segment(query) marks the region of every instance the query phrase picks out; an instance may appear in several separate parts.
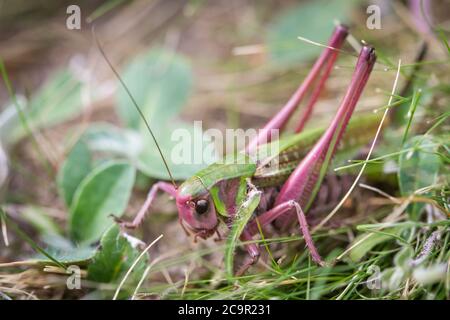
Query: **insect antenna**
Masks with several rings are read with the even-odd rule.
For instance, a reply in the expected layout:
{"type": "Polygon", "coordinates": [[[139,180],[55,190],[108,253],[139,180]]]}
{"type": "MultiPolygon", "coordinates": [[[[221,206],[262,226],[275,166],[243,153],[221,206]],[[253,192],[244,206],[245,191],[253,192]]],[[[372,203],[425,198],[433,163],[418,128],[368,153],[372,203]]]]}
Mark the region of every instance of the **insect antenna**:
{"type": "MultiPolygon", "coordinates": [[[[299,36],[297,36],[297,39],[308,44],[309,44],[323,48],[326,48],[346,55],[355,57],[359,57],[359,54],[354,53],[349,51],[337,48],[311,40],[305,37],[299,36]]],[[[352,39],[347,41],[351,41],[351,45],[354,47],[360,45],[356,39],[352,36],[349,38],[352,39]]],[[[386,67],[390,67],[390,66],[378,61],[377,60],[376,64],[379,65],[386,67]]],[[[365,40],[360,40],[361,44],[365,45],[365,40]]]]}
{"type": "Polygon", "coordinates": [[[141,109],[134,98],[129,89],[121,77],[108,58],[95,32],[95,25],[92,28],[92,33],[96,44],[100,52],[107,63],[119,81],[126,92],[143,121],[155,144],[161,157],[165,167],[169,175],[171,181],[174,187],[177,188],[177,186],[170,170],[167,162],[160,147],[152,130],[150,126],[141,109]]]}
{"type": "Polygon", "coordinates": [[[358,57],[358,54],[354,54],[353,52],[349,52],[349,51],[337,48],[320,43],[301,36],[297,36],[297,39],[309,44],[320,47],[330,49],[330,50],[338,52],[355,57],[358,57]]]}

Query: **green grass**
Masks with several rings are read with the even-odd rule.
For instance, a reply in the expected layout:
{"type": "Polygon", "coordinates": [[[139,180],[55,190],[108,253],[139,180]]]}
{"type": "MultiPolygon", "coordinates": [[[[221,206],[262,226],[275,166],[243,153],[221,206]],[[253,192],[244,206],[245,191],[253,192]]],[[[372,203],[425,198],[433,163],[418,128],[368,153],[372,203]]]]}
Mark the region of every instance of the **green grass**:
{"type": "MultiPolygon", "coordinates": [[[[383,276],[386,271],[392,268],[393,261],[403,247],[408,246],[415,248],[415,255],[421,250],[428,234],[413,226],[405,226],[400,229],[404,235],[404,242],[400,244],[394,238],[374,248],[359,262],[353,262],[346,258],[332,266],[322,268],[312,264],[306,251],[297,243],[301,243],[300,237],[291,237],[272,239],[272,243],[297,244],[294,249],[299,252],[292,261],[270,271],[261,271],[228,281],[224,271],[219,268],[211,267],[209,276],[199,280],[192,280],[185,283],[181,282],[176,285],[174,291],[174,286],[166,284],[150,284],[146,287],[141,288],[141,293],[154,293],[166,299],[314,299],[397,299],[401,298],[414,299],[448,299],[448,287],[444,281],[427,285],[413,284],[412,270],[407,267],[395,266],[404,272],[403,278],[395,288],[383,287],[378,290],[369,289],[366,282],[370,280],[374,266],[380,270],[383,276]],[[183,296],[179,295],[182,290],[183,296]]],[[[423,265],[428,266],[441,263],[447,263],[449,258],[449,234],[444,232],[449,226],[448,222],[443,228],[443,236],[442,243],[434,248],[427,260],[423,265]]],[[[170,259],[154,267],[149,276],[171,266],[175,266],[186,261],[199,261],[210,252],[205,251],[170,259]]],[[[319,249],[324,250],[327,246],[327,232],[316,238],[319,244],[319,249]]],[[[327,261],[331,262],[343,249],[336,249],[329,254],[327,261]]],[[[333,230],[333,234],[348,232],[349,228],[333,230]]],[[[385,281],[383,277],[380,282],[385,285],[385,281]]]]}

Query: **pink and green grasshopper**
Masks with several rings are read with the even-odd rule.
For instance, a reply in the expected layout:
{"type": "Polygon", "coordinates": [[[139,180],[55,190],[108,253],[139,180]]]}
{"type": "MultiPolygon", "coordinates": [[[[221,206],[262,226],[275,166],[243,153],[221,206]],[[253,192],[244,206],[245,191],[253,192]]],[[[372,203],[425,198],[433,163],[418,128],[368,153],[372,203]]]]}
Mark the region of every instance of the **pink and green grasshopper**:
{"type": "MultiPolygon", "coordinates": [[[[327,45],[317,60],[306,78],[280,112],[270,120],[239,156],[227,157],[224,161],[210,165],[178,186],[172,179],[172,183],[159,181],[153,185],[145,202],[132,222],[118,221],[124,228],[137,228],[143,221],[159,191],[166,192],[175,198],[181,225],[186,232],[194,235],[195,239],[200,238],[206,239],[217,233],[219,222],[223,222],[231,229],[244,210],[252,212],[238,236],[245,244],[248,256],[239,273],[245,272],[252,264],[256,263],[260,255],[259,245],[252,241],[260,229],[272,223],[285,228],[293,225],[297,219],[313,261],[321,265],[324,263],[313,242],[305,216],[319,189],[328,167],[341,141],[345,130],[348,143],[345,147],[361,146],[369,140],[369,135],[374,132],[377,124],[374,114],[355,117],[350,121],[352,114],[371,73],[376,57],[374,49],[368,46],[362,46],[350,84],[337,112],[330,125],[325,129],[314,129],[310,131],[302,131],[311,114],[312,110],[331,71],[348,32],[346,27],[341,25],[336,27],[327,45]],[[272,141],[272,133],[274,129],[282,130],[310,89],[309,100],[297,126],[296,134],[279,139],[278,155],[261,159],[252,157],[272,141]]],[[[143,118],[154,139],[153,134],[144,117],[143,118]]],[[[161,154],[167,169],[167,164],[161,154]]]]}

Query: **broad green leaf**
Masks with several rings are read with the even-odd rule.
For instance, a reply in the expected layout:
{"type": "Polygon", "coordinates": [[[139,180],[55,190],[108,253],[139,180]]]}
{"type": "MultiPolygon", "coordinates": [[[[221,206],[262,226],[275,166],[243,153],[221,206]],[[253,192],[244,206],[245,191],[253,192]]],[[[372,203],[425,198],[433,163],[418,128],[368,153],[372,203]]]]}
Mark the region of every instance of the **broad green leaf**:
{"type": "Polygon", "coordinates": [[[354,247],[350,251],[349,256],[352,261],[357,262],[361,260],[369,251],[377,245],[387,241],[395,238],[395,236],[399,235],[401,230],[398,228],[391,228],[383,230],[383,234],[381,233],[363,233],[356,237],[350,245],[350,247],[354,247]],[[388,235],[392,233],[392,236],[388,235]]]}
{"type": "Polygon", "coordinates": [[[60,267],[64,268],[64,266],[61,262],[56,259],[43,248],[25,232],[21,228],[21,227],[8,217],[7,213],[0,206],[0,221],[3,226],[8,226],[9,229],[11,229],[25,242],[36,252],[44,256],[50,261],[51,261],[60,267]]]}
{"type": "Polygon", "coordinates": [[[321,43],[326,44],[334,28],[334,21],[337,19],[341,22],[345,23],[355,2],[351,0],[320,0],[301,3],[278,16],[270,27],[267,34],[267,42],[270,58],[276,64],[285,66],[290,65],[313,58],[321,52],[322,48],[304,42],[298,39],[299,36],[321,43]]]}
{"type": "Polygon", "coordinates": [[[73,197],[78,186],[81,182],[92,169],[92,156],[87,144],[80,140],[74,146],[65,160],[58,173],[57,179],[58,191],[63,198],[67,206],[70,207],[73,197]]]}
{"type": "Polygon", "coordinates": [[[55,265],[62,267],[74,264],[79,265],[85,264],[94,256],[94,248],[85,246],[81,247],[75,246],[71,242],[59,235],[59,231],[52,221],[42,214],[41,208],[35,207],[27,207],[22,213],[23,217],[28,220],[42,232],[42,238],[48,245],[46,248],[42,247],[31,238],[14,222],[7,217],[4,211],[0,209],[0,220],[5,218],[8,225],[15,233],[32,247],[36,251],[36,255],[31,259],[24,261],[27,265],[36,265],[40,266],[49,265],[55,265]]]}
{"type": "Polygon", "coordinates": [[[80,112],[81,102],[81,90],[82,84],[74,75],[70,70],[62,70],[54,75],[44,86],[30,101],[28,113],[34,124],[40,127],[53,125],[71,118],[80,112]]]}
{"type": "MultiPolygon", "coordinates": [[[[123,79],[146,118],[155,132],[164,127],[168,120],[178,113],[186,102],[191,91],[192,83],[192,75],[190,66],[184,58],[175,53],[161,49],[152,49],[152,50],[136,59],[126,67],[122,75],[123,79]]],[[[128,127],[136,129],[145,129],[142,121],[132,102],[123,87],[119,87],[118,92],[118,99],[117,110],[121,118],[128,127]]]]}
{"type": "Polygon", "coordinates": [[[93,123],[86,131],[83,135],[82,140],[88,145],[90,152],[98,152],[104,154],[118,155],[126,157],[131,160],[133,160],[137,158],[142,149],[142,136],[135,131],[119,128],[113,125],[106,123],[93,123]]]}
{"type": "MultiPolygon", "coordinates": [[[[84,246],[82,247],[74,247],[69,250],[63,250],[55,249],[51,247],[47,248],[47,252],[48,252],[56,259],[60,262],[66,265],[85,265],[91,261],[94,256],[95,252],[95,248],[84,246]]],[[[39,264],[49,264],[50,260],[43,256],[39,256],[37,257],[39,264]]]]}
{"type": "Polygon", "coordinates": [[[110,215],[121,216],[126,208],[134,182],[135,176],[135,171],[132,166],[124,162],[110,161],[99,166],[89,173],[83,180],[78,187],[74,196],[70,210],[69,225],[70,235],[74,241],[84,243],[90,243],[98,240],[112,222],[110,215]]]}
{"type": "MultiPolygon", "coordinates": [[[[47,245],[46,248],[47,252],[59,261],[67,265],[71,265],[73,264],[80,265],[84,265],[88,263],[93,257],[96,251],[96,248],[91,246],[77,246],[69,239],[58,234],[52,233],[54,234],[45,234],[41,237],[43,242],[47,245]]],[[[39,262],[45,262],[48,264],[49,259],[41,255],[37,257],[39,260],[39,262]]]]}
{"type": "MultiPolygon", "coordinates": [[[[58,248],[48,247],[45,250],[50,256],[62,264],[60,267],[73,265],[84,266],[88,264],[92,259],[96,251],[95,248],[89,247],[73,247],[67,250],[62,250],[58,248]]],[[[56,263],[44,255],[42,254],[36,254],[33,258],[29,259],[23,261],[24,265],[29,266],[36,266],[43,267],[49,265],[57,265],[56,263]]]]}
{"type": "MultiPolygon", "coordinates": [[[[119,227],[115,224],[104,234],[101,240],[100,246],[91,263],[88,268],[88,279],[105,283],[113,282],[120,279],[120,276],[124,274],[129,269],[140,253],[137,249],[132,247],[128,240],[121,235],[119,227]]],[[[133,270],[131,276],[132,279],[139,279],[139,278],[148,262],[147,256],[141,259],[133,270]]]]}
{"type": "Polygon", "coordinates": [[[56,234],[60,234],[61,231],[59,227],[55,222],[46,212],[46,208],[37,206],[30,205],[25,207],[21,212],[21,217],[26,220],[38,230],[40,234],[49,235],[56,234]]]}
{"type": "Polygon", "coordinates": [[[141,148],[141,136],[134,131],[122,129],[106,123],[94,123],[85,131],[69,153],[58,173],[57,180],[59,193],[63,198],[67,206],[70,207],[74,193],[81,182],[92,169],[100,162],[110,160],[119,157],[130,159],[131,162],[135,162],[141,148]]]}
{"type": "MultiPolygon", "coordinates": [[[[174,119],[186,102],[191,92],[192,82],[192,72],[187,60],[175,53],[161,49],[153,49],[146,54],[137,58],[126,67],[123,73],[123,78],[153,131],[171,171],[175,179],[186,179],[209,163],[213,162],[214,158],[208,153],[202,158],[205,143],[203,139],[202,130],[195,127],[174,119]],[[186,156],[182,161],[178,161],[174,155],[180,147],[189,149],[186,156]],[[177,132],[186,139],[179,141],[173,135],[180,137],[177,132]],[[200,156],[200,160],[193,159],[194,155],[200,156]]],[[[139,132],[141,137],[140,152],[136,165],[143,173],[154,178],[170,179],[154,142],[126,91],[120,86],[117,94],[118,98],[117,111],[126,126],[139,132]]]]}
{"type": "MultiPolygon", "coordinates": [[[[125,158],[137,166],[137,168],[147,176],[162,179],[169,179],[168,175],[161,158],[153,142],[147,133],[140,134],[134,130],[122,129],[106,123],[95,123],[89,127],[83,135],[82,139],[88,146],[90,151],[101,158],[125,158]]],[[[164,131],[166,132],[159,140],[160,145],[175,179],[185,179],[191,176],[208,164],[212,163],[215,159],[211,153],[202,152],[207,144],[207,140],[203,141],[203,134],[202,129],[179,122],[176,124],[168,124],[164,131]],[[184,161],[180,161],[178,155],[181,148],[189,157],[184,161]],[[175,130],[179,130],[183,135],[170,135],[175,130]],[[199,154],[201,158],[194,158],[199,154]]]]}
{"type": "MultiPolygon", "coordinates": [[[[178,180],[182,180],[187,179],[206,166],[217,160],[207,147],[208,143],[200,127],[191,126],[180,122],[176,124],[168,124],[164,132],[158,140],[160,146],[174,178],[178,180]]],[[[155,178],[168,180],[169,177],[161,158],[154,144],[148,134],[143,137],[148,141],[142,151],[138,158],[137,166],[142,172],[151,177],[155,178]]]]}
{"type": "MultiPolygon", "coordinates": [[[[49,127],[73,118],[80,113],[82,104],[81,99],[81,93],[82,83],[68,70],[62,70],[51,77],[36,94],[32,96],[30,100],[27,104],[23,105],[23,101],[19,102],[24,113],[31,128],[34,129],[49,127]]],[[[22,138],[28,133],[21,124],[18,117],[15,106],[9,106],[2,114],[0,118],[8,116],[8,127],[10,130],[6,132],[7,136],[3,137],[7,143],[13,144],[22,138]]]]}
{"type": "MultiPolygon", "coordinates": [[[[437,152],[439,145],[431,136],[415,136],[408,141],[404,146],[404,148],[411,148],[411,151],[401,154],[399,158],[399,169],[398,176],[400,191],[403,196],[408,197],[420,189],[426,187],[430,186],[436,183],[441,163],[441,159],[437,152]]],[[[408,209],[410,216],[413,220],[417,220],[420,213],[424,207],[424,203],[414,203],[409,206],[408,209]]]]}

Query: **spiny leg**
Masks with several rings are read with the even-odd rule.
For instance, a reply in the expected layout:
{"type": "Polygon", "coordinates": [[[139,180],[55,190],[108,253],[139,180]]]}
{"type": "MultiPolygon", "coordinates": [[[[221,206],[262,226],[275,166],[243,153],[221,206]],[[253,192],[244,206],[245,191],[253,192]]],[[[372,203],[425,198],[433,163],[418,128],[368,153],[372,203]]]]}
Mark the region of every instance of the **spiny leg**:
{"type": "MultiPolygon", "coordinates": [[[[300,227],[300,230],[303,235],[306,244],[311,254],[312,260],[322,266],[325,264],[320,256],[312,239],[304,213],[297,201],[290,200],[279,205],[263,213],[251,221],[247,226],[242,235],[241,240],[244,241],[248,241],[252,240],[252,237],[258,233],[258,224],[263,227],[285,214],[295,210],[300,227]]],[[[239,270],[238,275],[243,273],[252,265],[256,263],[259,257],[259,248],[254,244],[248,244],[247,246],[247,250],[249,254],[249,258],[239,270]],[[257,256],[255,253],[255,249],[257,249],[257,256]],[[254,245],[254,247],[250,246],[254,245]]]]}
{"type": "MultiPolygon", "coordinates": [[[[256,147],[260,144],[270,142],[272,138],[272,130],[279,129],[283,129],[294,111],[296,110],[304,96],[317,78],[325,65],[326,65],[326,70],[324,71],[321,79],[319,79],[319,84],[313,94],[307,109],[311,109],[316,101],[320,91],[331,70],[333,64],[338,54],[338,51],[329,48],[325,48],[306,78],[286,104],[260,131],[256,137],[249,143],[246,149],[247,154],[255,151],[256,147]]],[[[328,43],[328,47],[337,48],[341,47],[348,33],[346,26],[339,25],[335,29],[328,43]]],[[[306,122],[310,115],[306,114],[306,119],[304,115],[301,122],[306,122]]]]}
{"type": "Polygon", "coordinates": [[[258,233],[258,222],[261,227],[269,224],[277,219],[282,216],[294,210],[295,210],[300,227],[301,232],[303,235],[306,243],[311,253],[313,260],[320,264],[323,264],[323,261],[318,253],[311,236],[304,212],[298,202],[293,200],[289,200],[276,206],[273,208],[263,213],[250,222],[246,229],[252,236],[258,233]]]}
{"type": "MultiPolygon", "coordinates": [[[[302,208],[307,211],[315,197],[331,160],[334,154],[361,94],[364,88],[375,62],[376,58],[373,48],[365,46],[361,50],[355,70],[350,85],[334,119],[329,127],[307,155],[292,173],[283,186],[275,202],[275,206],[290,200],[297,200],[302,208]]],[[[278,219],[277,224],[279,227],[286,228],[292,221],[293,214],[288,214],[278,219]]]]}
{"type": "Polygon", "coordinates": [[[150,208],[159,190],[169,194],[174,197],[176,196],[176,192],[175,188],[172,184],[165,182],[160,181],[154,184],[151,188],[147,196],[146,200],[135,217],[132,222],[124,221],[120,219],[115,220],[122,226],[126,228],[133,229],[137,228],[144,220],[148,211],[150,208]]]}

